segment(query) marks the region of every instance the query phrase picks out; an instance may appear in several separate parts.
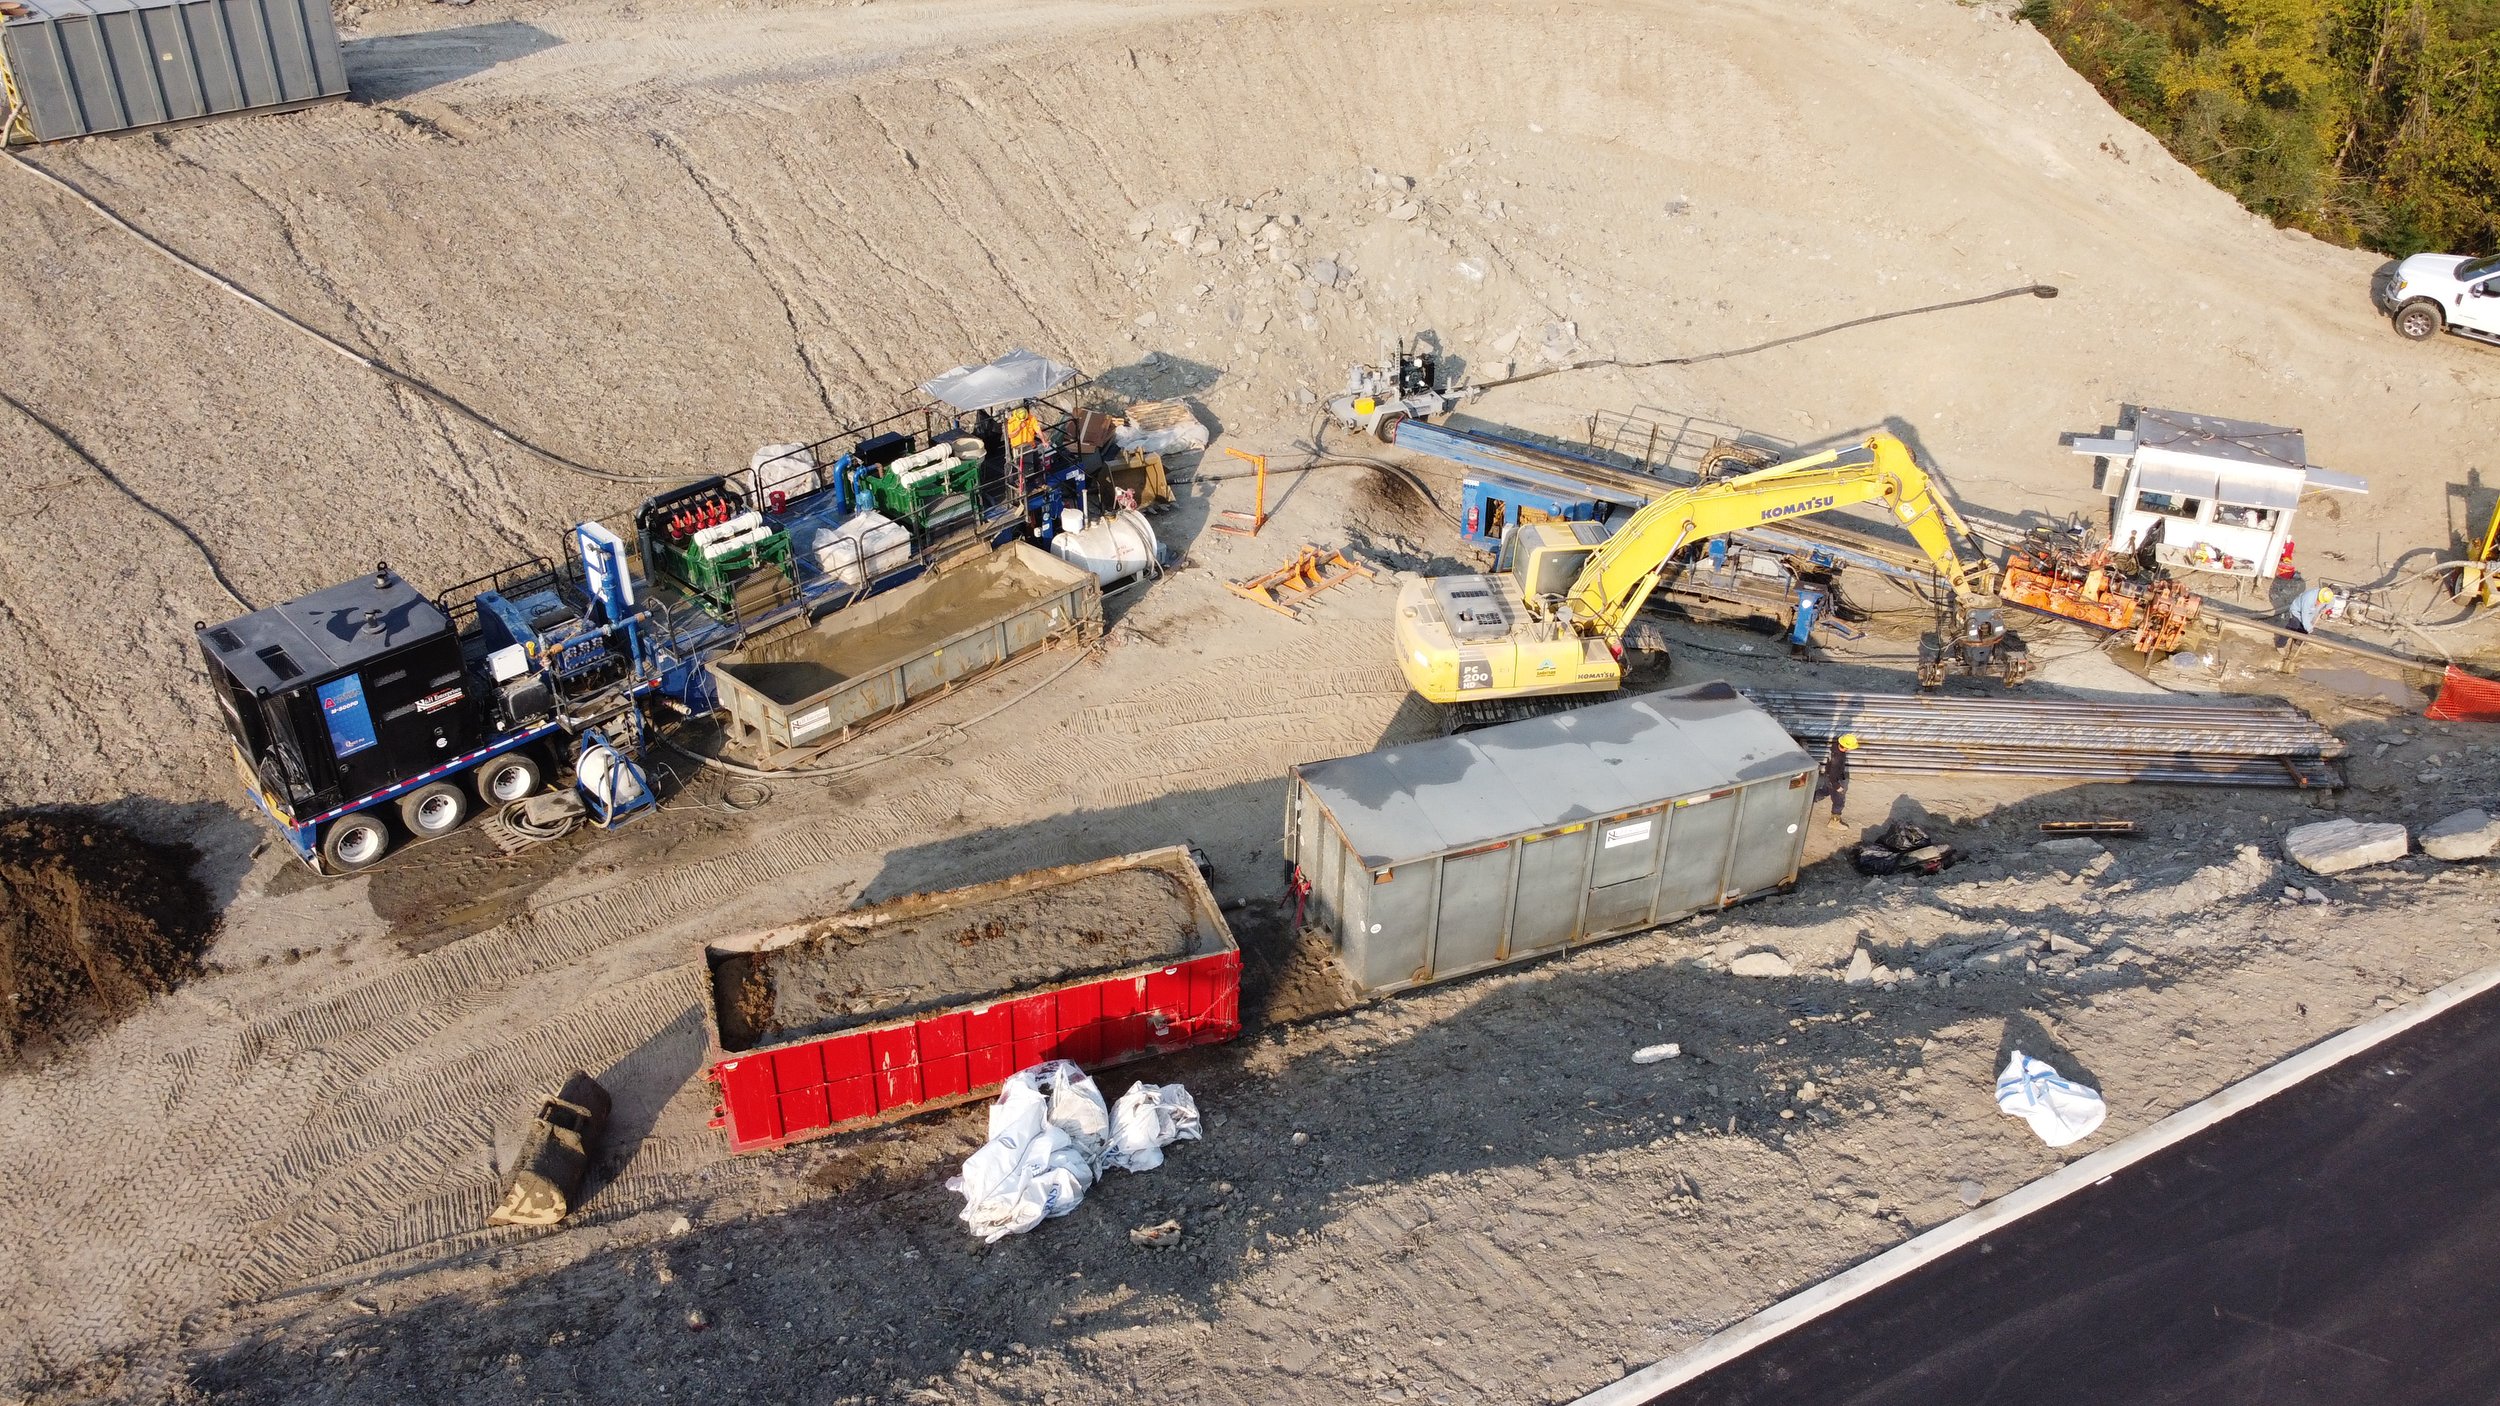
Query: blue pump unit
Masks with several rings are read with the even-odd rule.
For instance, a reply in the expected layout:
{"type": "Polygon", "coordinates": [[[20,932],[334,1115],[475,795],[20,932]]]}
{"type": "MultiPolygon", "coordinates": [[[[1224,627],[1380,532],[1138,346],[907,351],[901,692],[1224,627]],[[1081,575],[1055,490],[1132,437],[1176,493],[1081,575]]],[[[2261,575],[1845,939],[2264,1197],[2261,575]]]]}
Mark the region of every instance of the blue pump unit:
{"type": "Polygon", "coordinates": [[[554,589],[541,589],[511,598],[492,590],[478,592],[476,598],[481,636],[488,653],[518,644],[536,668],[570,685],[604,668],[614,668],[619,662],[601,626],[585,618],[554,589]]]}

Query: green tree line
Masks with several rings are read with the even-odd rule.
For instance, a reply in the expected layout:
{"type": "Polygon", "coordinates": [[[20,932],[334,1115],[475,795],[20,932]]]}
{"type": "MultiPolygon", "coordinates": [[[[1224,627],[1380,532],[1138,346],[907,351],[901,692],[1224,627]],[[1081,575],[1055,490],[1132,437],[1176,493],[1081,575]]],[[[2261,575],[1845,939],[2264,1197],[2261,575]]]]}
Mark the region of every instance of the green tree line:
{"type": "Polygon", "coordinates": [[[2124,114],[2160,139],[2181,160],[2267,218],[2332,241],[2402,255],[2423,250],[2476,254],[2500,251],[2500,0],[2024,0],[2020,12],[2124,114]]]}

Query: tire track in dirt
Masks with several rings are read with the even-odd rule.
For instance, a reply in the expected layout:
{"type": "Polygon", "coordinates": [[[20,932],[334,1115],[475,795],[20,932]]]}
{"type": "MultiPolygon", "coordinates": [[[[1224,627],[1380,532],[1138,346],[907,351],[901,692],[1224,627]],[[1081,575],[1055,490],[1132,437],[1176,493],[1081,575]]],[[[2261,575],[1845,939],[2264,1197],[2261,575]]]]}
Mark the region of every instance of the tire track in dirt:
{"type": "MultiPolygon", "coordinates": [[[[983,103],[977,91],[958,77],[940,77],[937,87],[963,105],[977,120],[954,127],[960,140],[966,132],[977,132],[994,150],[996,159],[975,158],[962,164],[995,210],[1025,215],[1028,208],[1001,186],[997,172],[1029,170],[1035,183],[1052,202],[1067,230],[1084,231],[1086,223],[1052,175],[1056,161],[1038,156],[1028,143],[1016,142],[1007,135],[1016,125],[999,122],[983,103]]],[[[1035,290],[1005,262],[981,233],[981,223],[966,221],[964,229],[1000,283],[1054,347],[1062,352],[1085,343],[1055,324],[1035,298],[1035,290]]],[[[1005,234],[1022,236],[1021,242],[1038,248],[1027,218],[992,226],[1005,234]]],[[[1062,294],[1071,291],[1062,283],[1062,294]]]]}
{"type": "MultiPolygon", "coordinates": [[[[410,1264],[482,1245],[474,1219],[495,1189],[486,1171],[456,1169],[475,1154],[488,1122],[478,1110],[482,1094],[514,1098],[570,1069],[615,1059],[705,997],[698,967],[680,965],[648,975],[486,1048],[407,1065],[406,1056],[509,1005],[504,996],[519,983],[712,906],[792,868],[883,850],[960,825],[966,814],[1030,809],[1069,795],[1068,773],[1056,761],[1021,751],[978,761],[979,787],[945,777],[888,784],[832,823],[793,825],[758,835],[753,850],[556,901],[374,982],[334,993],[312,1007],[254,1021],[245,1034],[246,1063],[319,1048],[326,1056],[317,1115],[278,1158],[284,1183],[241,1207],[248,1220],[268,1227],[225,1284],[228,1295],[250,1299],[375,1263],[410,1264]]],[[[1219,759],[1181,770],[1153,759],[1168,749],[1110,749],[1124,764],[1090,775],[1080,795],[1138,804],[1192,784],[1225,785],[1272,775],[1263,754],[1275,748],[1362,742],[1346,729],[1347,702],[1389,702],[1381,670],[1350,668],[1307,689],[1269,687],[1253,691],[1243,726],[1209,720],[1183,725],[1184,753],[1219,759]]],[[[661,1202],[687,1172],[727,1160],[710,1138],[680,1142],[646,1164],[640,1152],[588,1211],[617,1216],[661,1202]]],[[[1157,710],[1134,699],[1086,710],[1080,736],[1133,731],[1157,710]]],[[[1157,692],[1196,703],[1233,680],[1230,671],[1212,667],[1157,692]]]]}
{"type": "MultiPolygon", "coordinates": [[[[543,1022],[508,1042],[448,1060],[420,1061],[380,1087],[369,1087],[324,1108],[324,1115],[284,1150],[269,1192],[246,1203],[243,1211],[253,1222],[282,1222],[288,1227],[279,1237],[291,1246],[354,1240],[358,1222],[370,1220],[369,1207],[385,1207],[439,1179],[428,1170],[453,1167],[462,1151],[478,1153],[490,1145],[497,1117],[527,1104],[574,1069],[606,1069],[703,996],[699,969],[683,965],[602,993],[591,1002],[543,1022]],[[311,1231],[298,1234],[292,1227],[307,1221],[311,1231]]],[[[336,1254],[271,1253],[257,1254],[229,1280],[231,1294],[254,1297],[315,1272],[336,1254]]]]}
{"type": "Polygon", "coordinates": [[[788,329],[793,349],[814,388],[829,423],[840,423],[843,417],[834,400],[827,377],[813,355],[784,279],[768,267],[762,251],[770,241],[750,237],[747,226],[754,221],[753,213],[740,214],[725,186],[703,172],[683,144],[672,132],[655,131],[650,134],[655,146],[678,163],[687,177],[719,217],[725,233],[778,304],[788,329]]]}
{"type": "MultiPolygon", "coordinates": [[[[406,1063],[445,1028],[490,1017],[494,1003],[535,977],[734,899],[781,873],[834,860],[841,852],[810,827],[794,825],[737,854],[572,898],[329,995],[305,1009],[268,1016],[165,1050],[146,1043],[162,1011],[143,1013],[88,1058],[120,1071],[98,1088],[83,1078],[17,1080],[1,1115],[0,1177],[53,1207],[57,1225],[102,1227],[74,1260],[37,1266],[0,1284],[0,1311],[27,1323],[23,1350],[46,1360],[79,1360],[123,1346],[139,1323],[172,1321],[209,1302],[273,1293],[361,1249],[366,1226],[398,1217],[404,1202],[445,1193],[438,1183],[481,1147],[497,1098],[509,1103],[579,1066],[606,1067],[679,1017],[700,994],[699,973],[682,963],[552,1013],[516,1034],[406,1063]],[[179,1183],[188,1194],[168,1199],[159,1190],[179,1183]]],[[[664,1176],[631,1193],[655,1204],[664,1176]]],[[[1,1373],[24,1365],[0,1358],[1,1373]]]]}
{"type": "MultiPolygon", "coordinates": [[[[1065,108],[1050,101],[1026,65],[1010,65],[1002,73],[1017,82],[1032,100],[1043,121],[1056,131],[1073,134],[1084,141],[1092,154],[1101,179],[1118,194],[1125,207],[1139,208],[1143,203],[1122,178],[1125,163],[1115,159],[1090,124],[1071,120],[1065,108]]],[[[1054,79],[1067,78],[1076,72],[1073,64],[1053,67],[1048,76],[1054,79]]]]}
{"type": "Polygon", "coordinates": [[[835,415],[836,424],[854,424],[875,414],[860,407],[875,398],[880,405],[915,379],[895,362],[889,344],[880,339],[872,343],[853,335],[848,318],[820,291],[811,272],[830,266],[818,238],[818,232],[840,228],[854,217],[837,188],[795,163],[777,132],[760,148],[779,177],[775,192],[791,202],[793,218],[769,223],[767,245],[789,268],[781,280],[793,300],[803,300],[818,333],[835,341],[856,371],[848,389],[848,400],[835,415]],[[869,345],[881,348],[872,359],[869,345]],[[831,201],[829,210],[819,200],[831,201]]]}

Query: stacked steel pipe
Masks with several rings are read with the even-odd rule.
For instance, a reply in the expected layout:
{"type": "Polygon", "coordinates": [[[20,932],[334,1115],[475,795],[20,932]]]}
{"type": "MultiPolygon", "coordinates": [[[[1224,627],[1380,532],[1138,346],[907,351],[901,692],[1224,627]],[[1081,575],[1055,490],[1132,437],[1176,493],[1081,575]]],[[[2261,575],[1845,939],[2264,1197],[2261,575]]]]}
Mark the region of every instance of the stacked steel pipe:
{"type": "Polygon", "coordinates": [[[2093,780],[2335,789],[2344,783],[2333,761],[2346,753],[2341,739],[2289,704],[2246,701],[2187,702],[2173,699],[2109,702],[2012,697],[1975,697],[1745,690],[1809,751],[1826,750],[1843,733],[1855,733],[1860,743],[1847,762],[1853,772],[1975,773],[2093,780]]]}

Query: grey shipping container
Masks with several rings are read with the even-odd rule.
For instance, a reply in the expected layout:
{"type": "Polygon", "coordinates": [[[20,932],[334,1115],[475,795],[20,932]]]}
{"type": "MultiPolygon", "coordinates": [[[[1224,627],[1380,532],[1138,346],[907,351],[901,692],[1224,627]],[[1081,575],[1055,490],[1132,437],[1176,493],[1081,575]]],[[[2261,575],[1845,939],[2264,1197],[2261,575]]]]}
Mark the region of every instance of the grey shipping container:
{"type": "Polygon", "coordinates": [[[830,615],[811,629],[723,656],[710,665],[733,745],[756,765],[776,769],[797,766],[852,736],[968,679],[1063,638],[1091,644],[1104,628],[1099,578],[1092,571],[1060,561],[1048,552],[1017,541],[971,561],[960,562],[830,615]]]}
{"type": "Polygon", "coordinates": [[[329,0],[24,0],[29,12],[0,25],[0,54],[35,140],[49,141],[259,109],[295,107],[348,94],[347,74],[329,0]]]}
{"type": "Polygon", "coordinates": [[[1285,854],[1308,891],[1304,921],[1332,930],[1348,975],[1368,992],[1385,992],[1437,981],[1711,910],[1793,882],[1801,861],[1818,765],[1768,714],[1723,683],[1709,683],[1293,768],[1286,819],[1285,854]]]}

